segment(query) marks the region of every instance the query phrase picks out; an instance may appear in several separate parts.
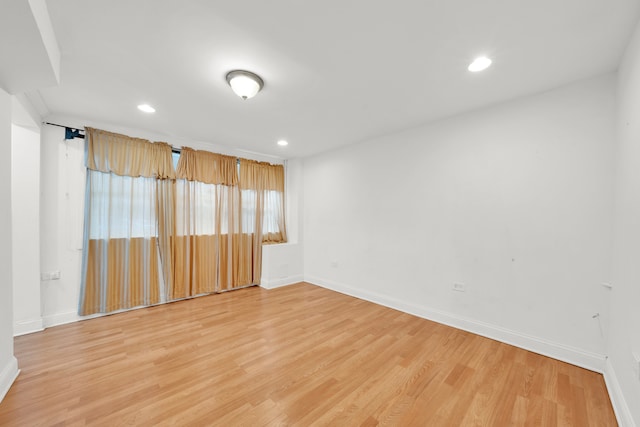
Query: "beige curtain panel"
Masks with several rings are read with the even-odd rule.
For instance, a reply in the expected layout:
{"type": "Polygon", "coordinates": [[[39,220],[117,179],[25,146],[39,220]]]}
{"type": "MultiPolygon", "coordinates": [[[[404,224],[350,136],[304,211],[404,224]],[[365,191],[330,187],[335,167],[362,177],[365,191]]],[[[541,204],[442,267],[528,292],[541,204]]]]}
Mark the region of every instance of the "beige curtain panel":
{"type": "Polygon", "coordinates": [[[208,184],[220,184],[230,186],[236,186],[238,181],[237,166],[237,158],[200,150],[197,151],[190,148],[182,147],[180,158],[177,167],[177,178],[192,181],[196,181],[208,184]]]}
{"type": "Polygon", "coordinates": [[[156,304],[160,302],[160,290],[156,251],[156,239],[133,238],[129,239],[116,238],[105,240],[93,239],[89,241],[88,246],[86,281],[80,313],[86,315],[98,312],[110,312],[138,306],[156,304]],[[107,271],[102,271],[105,266],[107,271]]]}
{"type": "Polygon", "coordinates": [[[284,166],[246,160],[184,147],[175,172],[170,145],[90,128],[86,128],[87,197],[85,212],[85,239],[79,314],[86,315],[101,312],[109,312],[259,284],[261,277],[262,243],[286,242],[284,223],[284,166]]]}
{"type": "MultiPolygon", "coordinates": [[[[287,242],[284,209],[284,194],[285,188],[284,169],[283,165],[276,165],[250,160],[240,159],[240,176],[239,185],[242,192],[242,201],[257,213],[253,218],[253,225],[245,224],[245,227],[255,229],[262,242],[268,244],[287,242]]],[[[253,256],[262,257],[260,253],[253,256]]]]}
{"type": "Polygon", "coordinates": [[[283,165],[274,165],[267,163],[250,160],[240,159],[240,188],[244,190],[248,189],[266,191],[276,191],[282,193],[285,191],[284,176],[284,169],[283,165]]]}
{"type": "Polygon", "coordinates": [[[175,179],[172,156],[172,149],[170,145],[162,142],[155,143],[139,138],[134,138],[119,134],[91,128],[85,128],[86,158],[86,165],[87,169],[108,173],[114,173],[121,176],[140,177],[153,177],[161,179],[175,179]]]}
{"type": "Polygon", "coordinates": [[[238,162],[236,158],[208,152],[189,149],[183,149],[177,168],[176,193],[176,231],[172,239],[174,265],[173,286],[170,294],[175,298],[182,298],[210,292],[219,292],[259,284],[261,277],[261,237],[254,228],[242,229],[243,218],[253,214],[253,210],[242,204],[241,195],[238,185],[238,162]]]}

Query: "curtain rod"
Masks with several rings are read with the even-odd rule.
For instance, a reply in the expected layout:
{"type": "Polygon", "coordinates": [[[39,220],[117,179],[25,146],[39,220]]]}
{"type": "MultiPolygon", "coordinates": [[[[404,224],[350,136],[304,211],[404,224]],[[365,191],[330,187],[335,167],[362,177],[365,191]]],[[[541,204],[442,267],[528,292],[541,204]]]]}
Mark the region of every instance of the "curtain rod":
{"type": "Polygon", "coordinates": [[[66,126],[54,123],[47,122],[43,122],[43,124],[60,127],[65,128],[65,140],[73,139],[75,138],[79,138],[84,139],[85,135],[80,133],[80,132],[84,132],[84,130],[78,128],[66,126]]]}
{"type": "MultiPolygon", "coordinates": [[[[65,140],[77,138],[85,139],[85,135],[80,133],[85,131],[82,129],[67,126],[49,122],[42,121],[43,124],[65,128],[65,140]]],[[[176,153],[180,153],[182,151],[178,148],[172,147],[172,152],[176,153]]]]}
{"type": "MultiPolygon", "coordinates": [[[[79,132],[84,132],[84,129],[77,128],[49,122],[43,121],[42,124],[49,125],[58,127],[65,128],[65,140],[69,140],[71,139],[78,138],[85,139],[85,135],[79,132]]],[[[180,154],[182,149],[176,148],[172,146],[172,152],[175,153],[180,154]]],[[[237,163],[240,163],[240,158],[236,156],[237,158],[237,163]]]]}

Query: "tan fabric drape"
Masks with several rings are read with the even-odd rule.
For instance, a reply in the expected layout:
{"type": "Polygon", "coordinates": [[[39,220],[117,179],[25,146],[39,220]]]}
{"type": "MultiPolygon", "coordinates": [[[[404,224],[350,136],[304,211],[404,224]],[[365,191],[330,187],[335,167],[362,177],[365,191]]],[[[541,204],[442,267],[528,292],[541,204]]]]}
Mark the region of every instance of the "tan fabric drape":
{"type": "Polygon", "coordinates": [[[132,238],[134,239],[93,239],[88,242],[88,259],[85,290],[80,313],[86,315],[98,312],[109,312],[144,305],[156,304],[160,302],[160,291],[157,259],[156,239],[132,238]],[[107,259],[107,266],[102,262],[107,259]]]}
{"type": "Polygon", "coordinates": [[[174,172],[171,146],[161,142],[152,143],[146,140],[86,127],[87,198],[86,203],[82,282],[79,311],[81,315],[112,311],[260,284],[262,264],[262,243],[286,242],[284,222],[284,167],[241,159],[238,176],[238,158],[183,147],[177,167],[174,172]]]}
{"type": "Polygon", "coordinates": [[[267,191],[277,191],[283,193],[285,189],[284,178],[284,165],[274,165],[267,163],[244,159],[240,159],[240,179],[239,184],[241,189],[247,189],[267,191]]]}
{"type": "Polygon", "coordinates": [[[180,159],[178,163],[176,172],[177,178],[192,181],[197,181],[208,184],[220,184],[230,186],[234,186],[238,183],[237,166],[237,160],[235,157],[222,155],[200,150],[197,151],[190,148],[184,147],[181,151],[180,159]]]}
{"type": "Polygon", "coordinates": [[[243,200],[254,199],[251,203],[255,205],[255,228],[263,243],[283,243],[287,241],[284,210],[284,194],[285,188],[284,169],[283,165],[276,165],[250,160],[240,159],[240,174],[239,185],[243,193],[243,200]],[[269,222],[265,224],[265,213],[269,213],[269,222]]]}
{"type": "Polygon", "coordinates": [[[177,168],[176,195],[176,232],[172,239],[174,270],[172,293],[174,298],[228,290],[259,283],[261,264],[254,264],[254,253],[261,250],[260,241],[251,233],[246,233],[241,230],[242,205],[238,185],[237,162],[236,158],[199,150],[183,149],[177,168]]]}
{"type": "Polygon", "coordinates": [[[174,175],[171,146],[165,143],[154,143],[141,139],[90,128],[85,128],[85,147],[88,189],[85,211],[85,238],[81,294],[78,313],[85,315],[101,312],[109,312],[138,306],[155,304],[161,301],[161,295],[166,293],[166,289],[161,289],[161,283],[170,286],[172,267],[170,237],[173,231],[174,175]],[[163,272],[164,282],[160,280],[160,264],[163,272]]]}
{"type": "Polygon", "coordinates": [[[171,179],[175,178],[170,145],[161,142],[153,143],[143,139],[130,137],[119,134],[91,128],[85,128],[86,154],[86,168],[106,173],[114,173],[121,176],[142,177],[153,177],[161,179],[171,179]]]}
{"type": "Polygon", "coordinates": [[[160,262],[165,292],[164,294],[168,300],[171,300],[171,290],[173,286],[173,281],[175,265],[175,257],[172,248],[172,237],[176,233],[175,224],[176,180],[170,180],[157,180],[156,185],[157,214],[158,246],[160,262]]]}

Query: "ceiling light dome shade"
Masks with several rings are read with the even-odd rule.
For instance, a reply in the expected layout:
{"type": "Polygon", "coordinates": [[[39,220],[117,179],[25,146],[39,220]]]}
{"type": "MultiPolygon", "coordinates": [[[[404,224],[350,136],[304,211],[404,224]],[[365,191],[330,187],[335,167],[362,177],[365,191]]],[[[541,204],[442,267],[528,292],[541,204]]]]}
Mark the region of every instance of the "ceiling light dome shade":
{"type": "Polygon", "coordinates": [[[472,72],[477,72],[482,71],[489,67],[492,63],[492,61],[490,58],[482,56],[477,58],[468,66],[468,70],[472,72]]]}
{"type": "Polygon", "coordinates": [[[240,70],[235,70],[227,73],[226,80],[236,94],[245,100],[253,97],[263,88],[264,84],[263,80],[257,75],[248,71],[240,70]]]}

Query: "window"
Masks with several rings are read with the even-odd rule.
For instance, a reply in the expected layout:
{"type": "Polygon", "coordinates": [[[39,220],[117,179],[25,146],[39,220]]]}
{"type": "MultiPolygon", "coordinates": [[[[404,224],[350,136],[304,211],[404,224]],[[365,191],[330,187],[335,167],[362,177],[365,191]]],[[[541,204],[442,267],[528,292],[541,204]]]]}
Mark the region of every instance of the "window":
{"type": "Polygon", "coordinates": [[[282,165],[273,165],[184,147],[179,154],[168,145],[87,128],[87,181],[83,267],[79,312],[83,315],[117,310],[258,284],[261,277],[261,253],[263,243],[278,243],[287,241],[284,223],[284,169],[282,165]]]}
{"type": "Polygon", "coordinates": [[[90,211],[92,215],[89,219],[89,239],[105,239],[147,237],[157,237],[156,203],[155,196],[154,178],[121,176],[113,174],[90,170],[88,174],[88,184],[91,195],[90,202],[90,211]]]}

